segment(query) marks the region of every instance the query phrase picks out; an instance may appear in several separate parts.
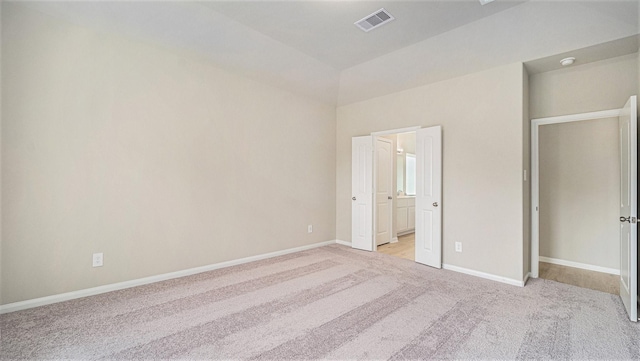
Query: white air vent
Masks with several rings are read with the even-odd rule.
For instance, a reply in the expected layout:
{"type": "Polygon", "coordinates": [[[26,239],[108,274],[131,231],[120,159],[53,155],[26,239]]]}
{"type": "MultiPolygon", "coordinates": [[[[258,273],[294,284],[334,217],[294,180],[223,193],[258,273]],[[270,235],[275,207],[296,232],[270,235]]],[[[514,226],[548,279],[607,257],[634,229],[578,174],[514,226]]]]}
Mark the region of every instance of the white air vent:
{"type": "Polygon", "coordinates": [[[354,23],[357,26],[364,31],[367,32],[383,25],[395,19],[394,17],[383,8],[377,11],[354,23]]]}

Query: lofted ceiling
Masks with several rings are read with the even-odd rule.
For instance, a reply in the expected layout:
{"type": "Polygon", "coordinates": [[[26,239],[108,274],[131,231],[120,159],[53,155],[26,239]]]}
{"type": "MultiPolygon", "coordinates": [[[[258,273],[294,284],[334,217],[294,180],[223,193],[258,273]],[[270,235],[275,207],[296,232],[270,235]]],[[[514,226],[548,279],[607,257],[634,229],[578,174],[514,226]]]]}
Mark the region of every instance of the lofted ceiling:
{"type": "Polygon", "coordinates": [[[597,54],[589,58],[596,60],[638,50],[631,37],[638,35],[639,0],[610,1],[606,0],[496,0],[484,6],[477,0],[299,1],[239,1],[30,1],[17,4],[104,33],[115,34],[197,54],[210,60],[220,68],[331,104],[346,104],[514,62],[527,62],[529,69],[551,69],[554,65],[554,56],[585,48],[582,54],[597,54]],[[365,34],[352,23],[384,7],[396,19],[365,34]]]}

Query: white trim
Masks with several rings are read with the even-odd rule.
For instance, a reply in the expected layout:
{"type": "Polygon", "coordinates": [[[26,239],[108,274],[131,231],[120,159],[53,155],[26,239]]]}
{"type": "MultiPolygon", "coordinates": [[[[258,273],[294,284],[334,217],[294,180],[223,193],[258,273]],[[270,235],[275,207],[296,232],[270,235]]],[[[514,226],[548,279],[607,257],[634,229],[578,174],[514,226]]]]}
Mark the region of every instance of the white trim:
{"type": "Polygon", "coordinates": [[[531,197],[530,201],[531,209],[531,262],[530,266],[531,270],[531,276],[534,278],[538,278],[539,274],[539,216],[538,210],[539,196],[539,164],[538,160],[539,156],[538,147],[538,129],[539,125],[536,120],[532,120],[531,125],[531,197]]]}
{"type": "Polygon", "coordinates": [[[613,109],[609,110],[593,112],[552,117],[540,118],[532,119],[532,123],[536,123],[538,125],[542,125],[563,123],[588,120],[611,118],[620,116],[620,109],[613,109]]]}
{"type": "Polygon", "coordinates": [[[523,286],[526,285],[526,284],[529,279],[530,277],[531,279],[531,272],[528,272],[525,276],[524,280],[523,281],[523,286]]]}
{"type": "Polygon", "coordinates": [[[399,241],[398,238],[399,237],[393,237],[391,241],[389,242],[392,243],[397,243],[399,241]]]}
{"type": "Polygon", "coordinates": [[[408,234],[415,233],[415,228],[411,228],[413,229],[408,229],[398,233],[398,236],[403,236],[408,234]]]}
{"type": "Polygon", "coordinates": [[[482,272],[464,268],[452,265],[446,264],[441,265],[444,269],[453,271],[465,274],[482,278],[503,283],[515,286],[522,287],[524,286],[525,281],[512,279],[487,273],[482,272]]]}
{"type": "Polygon", "coordinates": [[[179,271],[162,274],[138,279],[127,281],[101,286],[70,292],[28,300],[0,305],[0,314],[8,313],[70,300],[143,285],[186,276],[242,264],[275,257],[320,247],[337,243],[337,239],[293,248],[243,258],[179,271]]]}
{"type": "Polygon", "coordinates": [[[418,126],[415,126],[411,127],[397,129],[389,130],[374,132],[373,132],[369,135],[375,136],[390,135],[402,133],[414,132],[422,128],[422,127],[418,126]]]}
{"type": "Polygon", "coordinates": [[[338,244],[343,245],[348,247],[352,247],[352,242],[349,242],[341,240],[335,240],[335,243],[338,244]]]}
{"type": "Polygon", "coordinates": [[[609,110],[577,114],[533,119],[531,121],[531,217],[531,277],[538,278],[539,274],[539,213],[538,211],[539,203],[539,126],[543,125],[563,123],[617,117],[620,115],[620,109],[609,110]]]}
{"type": "Polygon", "coordinates": [[[539,261],[548,263],[582,269],[604,273],[616,275],[620,275],[620,271],[619,269],[603,267],[571,261],[540,256],[539,257],[539,261]]]}

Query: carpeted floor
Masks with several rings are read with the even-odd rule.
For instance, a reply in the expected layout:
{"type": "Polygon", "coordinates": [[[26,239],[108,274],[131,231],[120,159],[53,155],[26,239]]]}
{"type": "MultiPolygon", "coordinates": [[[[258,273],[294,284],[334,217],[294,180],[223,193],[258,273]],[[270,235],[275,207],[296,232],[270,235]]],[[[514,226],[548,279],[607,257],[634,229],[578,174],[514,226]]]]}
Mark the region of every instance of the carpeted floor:
{"type": "Polygon", "coordinates": [[[444,270],[437,270],[383,254],[355,251],[341,245],[332,245],[307,251],[168,281],[8,314],[0,316],[0,359],[374,359],[640,359],[640,325],[628,321],[619,299],[613,295],[539,279],[530,280],[526,287],[520,288],[444,270]]]}

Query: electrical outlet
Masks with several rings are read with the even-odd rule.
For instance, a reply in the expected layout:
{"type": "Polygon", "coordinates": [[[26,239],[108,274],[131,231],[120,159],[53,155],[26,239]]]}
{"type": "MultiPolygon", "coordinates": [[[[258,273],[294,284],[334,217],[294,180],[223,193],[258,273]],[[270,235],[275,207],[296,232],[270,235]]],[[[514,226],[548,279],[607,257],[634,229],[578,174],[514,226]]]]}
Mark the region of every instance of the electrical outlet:
{"type": "Polygon", "coordinates": [[[92,259],[93,260],[92,265],[94,267],[99,267],[103,266],[103,253],[94,253],[92,259]]]}
{"type": "Polygon", "coordinates": [[[308,225],[308,233],[312,233],[313,231],[313,227],[312,225],[308,225]]]}
{"type": "Polygon", "coordinates": [[[455,251],[458,252],[462,252],[462,242],[455,242],[455,251]]]}

